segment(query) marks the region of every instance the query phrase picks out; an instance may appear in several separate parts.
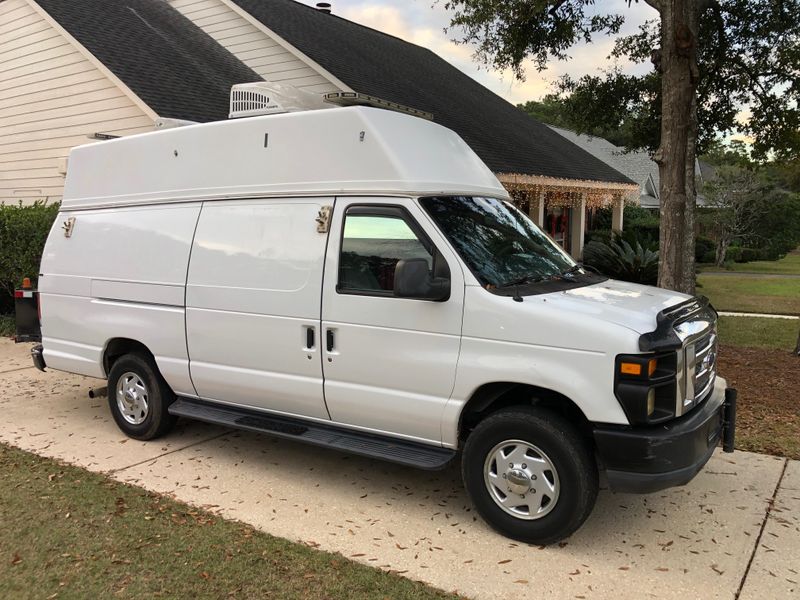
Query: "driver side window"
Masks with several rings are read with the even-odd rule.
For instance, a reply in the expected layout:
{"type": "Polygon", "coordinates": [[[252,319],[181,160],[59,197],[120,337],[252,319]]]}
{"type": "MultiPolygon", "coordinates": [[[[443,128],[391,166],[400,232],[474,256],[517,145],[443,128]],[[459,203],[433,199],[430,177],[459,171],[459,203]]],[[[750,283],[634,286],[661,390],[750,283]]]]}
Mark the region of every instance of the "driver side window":
{"type": "Polygon", "coordinates": [[[403,217],[402,212],[395,209],[376,209],[375,213],[371,213],[363,207],[351,207],[345,217],[339,261],[339,271],[337,291],[341,293],[362,293],[370,295],[393,295],[395,270],[399,260],[418,259],[425,259],[431,269],[434,257],[403,217]]]}

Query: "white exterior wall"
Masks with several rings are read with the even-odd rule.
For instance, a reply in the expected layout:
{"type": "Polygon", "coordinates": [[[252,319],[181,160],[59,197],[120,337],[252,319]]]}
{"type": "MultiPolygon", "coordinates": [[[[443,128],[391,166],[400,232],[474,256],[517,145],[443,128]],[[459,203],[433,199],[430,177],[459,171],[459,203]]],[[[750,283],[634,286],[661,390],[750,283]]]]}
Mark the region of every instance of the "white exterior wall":
{"type": "Polygon", "coordinates": [[[63,194],[64,177],[61,172],[71,147],[87,143],[87,136],[96,132],[124,135],[152,130],[154,121],[105,74],[26,0],[0,0],[0,202],[31,202],[37,199],[58,200],[63,194]]]}
{"type": "Polygon", "coordinates": [[[338,85],[300,56],[299,52],[290,50],[287,44],[283,44],[258,21],[234,5],[224,0],[168,0],[171,5],[191,20],[235,56],[267,81],[278,82],[294,86],[312,92],[324,93],[343,90],[343,87],[338,85]]]}

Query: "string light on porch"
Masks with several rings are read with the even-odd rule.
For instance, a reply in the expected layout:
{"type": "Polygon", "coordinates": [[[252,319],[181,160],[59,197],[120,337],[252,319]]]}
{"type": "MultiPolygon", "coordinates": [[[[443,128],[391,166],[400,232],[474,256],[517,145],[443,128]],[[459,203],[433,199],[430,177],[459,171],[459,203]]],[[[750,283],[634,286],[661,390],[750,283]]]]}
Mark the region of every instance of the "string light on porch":
{"type": "Polygon", "coordinates": [[[580,206],[585,198],[587,208],[601,208],[612,206],[617,199],[622,199],[627,202],[632,202],[638,197],[639,187],[634,184],[618,184],[585,180],[573,180],[549,178],[518,174],[498,174],[498,178],[511,195],[514,201],[536,205],[542,197],[547,205],[553,207],[567,207],[580,206]]]}

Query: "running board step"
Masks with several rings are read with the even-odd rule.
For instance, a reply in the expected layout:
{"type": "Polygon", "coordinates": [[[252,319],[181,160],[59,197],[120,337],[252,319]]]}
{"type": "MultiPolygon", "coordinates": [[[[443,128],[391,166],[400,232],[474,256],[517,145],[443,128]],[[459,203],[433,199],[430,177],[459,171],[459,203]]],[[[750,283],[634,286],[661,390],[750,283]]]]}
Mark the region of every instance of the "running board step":
{"type": "Polygon", "coordinates": [[[427,470],[436,470],[444,468],[456,454],[454,450],[411,442],[288,417],[272,415],[229,406],[215,405],[187,398],[178,398],[168,409],[172,415],[303,442],[427,470]]]}

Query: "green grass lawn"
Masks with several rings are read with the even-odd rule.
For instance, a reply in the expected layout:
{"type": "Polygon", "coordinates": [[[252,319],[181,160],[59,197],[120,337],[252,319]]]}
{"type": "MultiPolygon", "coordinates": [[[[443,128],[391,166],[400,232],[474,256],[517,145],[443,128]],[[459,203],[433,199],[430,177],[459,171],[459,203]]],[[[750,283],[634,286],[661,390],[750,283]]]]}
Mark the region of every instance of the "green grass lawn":
{"type": "Polygon", "coordinates": [[[86,471],[0,444],[0,598],[109,598],[113,597],[228,598],[407,598],[412,599],[455,598],[430,587],[344,558],[264,534],[242,523],[224,520],[210,513],[86,471]]]}
{"type": "Polygon", "coordinates": [[[727,275],[705,275],[701,274],[697,277],[698,285],[697,293],[707,296],[717,310],[800,315],[800,278],[761,277],[755,278],[733,274],[727,275]]]}
{"type": "Polygon", "coordinates": [[[776,261],[757,261],[745,263],[731,263],[728,269],[721,270],[714,265],[699,265],[702,271],[708,271],[742,272],[753,273],[782,274],[795,274],[800,275],[800,250],[796,250],[780,260],[776,261]]]}
{"type": "Polygon", "coordinates": [[[749,317],[738,317],[722,316],[719,320],[718,331],[720,343],[731,346],[757,348],[770,348],[790,352],[795,346],[800,328],[800,321],[796,320],[749,317]]]}

